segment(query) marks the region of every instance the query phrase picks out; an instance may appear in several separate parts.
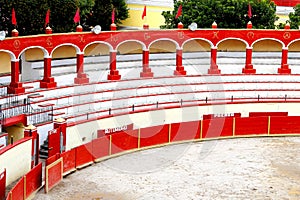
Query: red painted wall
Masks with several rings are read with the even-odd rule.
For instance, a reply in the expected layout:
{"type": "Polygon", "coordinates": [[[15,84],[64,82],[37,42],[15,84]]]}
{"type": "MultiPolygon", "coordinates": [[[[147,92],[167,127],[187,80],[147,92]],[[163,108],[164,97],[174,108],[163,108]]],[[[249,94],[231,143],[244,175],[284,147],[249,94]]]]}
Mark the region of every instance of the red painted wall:
{"type": "Polygon", "coordinates": [[[155,145],[166,143],[169,141],[169,125],[167,124],[165,125],[156,126],[148,128],[144,128],[140,129],[140,147],[152,146],[155,145]]]}
{"type": "Polygon", "coordinates": [[[93,162],[92,149],[92,142],[90,142],[83,145],[79,146],[75,149],[76,155],[76,167],[81,167],[86,164],[89,163],[93,162]]]}
{"type": "Polygon", "coordinates": [[[76,170],[76,150],[74,149],[69,150],[71,151],[63,152],[61,155],[61,156],[63,159],[63,172],[64,174],[70,172],[74,170],[76,170]]]}
{"type": "Polygon", "coordinates": [[[263,134],[267,134],[268,132],[268,117],[253,117],[251,118],[236,118],[235,121],[236,128],[235,129],[235,135],[239,136],[240,135],[252,135],[263,134]]]}
{"type": "Polygon", "coordinates": [[[201,126],[200,121],[193,121],[189,122],[175,123],[171,124],[171,140],[172,142],[179,141],[190,140],[195,139],[199,139],[200,137],[200,130],[201,126]]]}
{"type": "Polygon", "coordinates": [[[229,117],[227,118],[216,118],[205,120],[203,120],[203,125],[202,138],[216,138],[221,137],[232,136],[233,134],[233,117],[229,117]]]}
{"type": "Polygon", "coordinates": [[[24,191],[24,177],[22,177],[13,188],[8,195],[9,198],[7,199],[14,200],[23,200],[25,196],[24,191]]]}
{"type": "Polygon", "coordinates": [[[112,140],[111,153],[113,154],[120,153],[120,152],[133,149],[138,148],[138,130],[134,130],[130,131],[122,132],[115,134],[112,135],[112,140]]]}
{"type": "Polygon", "coordinates": [[[288,116],[288,112],[249,112],[249,117],[253,117],[266,116],[288,116]]]}
{"type": "Polygon", "coordinates": [[[0,174],[0,200],[4,200],[5,198],[6,181],[6,170],[5,170],[1,173],[0,174]]]}
{"type": "Polygon", "coordinates": [[[109,155],[110,136],[104,136],[93,140],[93,148],[92,154],[94,158],[94,159],[98,159],[109,155]]]}
{"type": "Polygon", "coordinates": [[[53,162],[54,165],[49,168],[48,169],[48,173],[44,173],[46,174],[46,185],[45,192],[47,193],[49,191],[59,183],[62,179],[63,170],[62,167],[62,159],[58,159],[55,164],[53,162]]]}
{"type": "Polygon", "coordinates": [[[26,198],[28,198],[31,194],[39,189],[42,185],[42,163],[39,163],[38,165],[33,168],[30,172],[26,174],[26,198]]]}
{"type": "Polygon", "coordinates": [[[287,117],[271,117],[270,122],[271,122],[270,129],[270,134],[294,134],[292,133],[299,134],[300,132],[300,117],[296,116],[291,116],[287,117]]]}

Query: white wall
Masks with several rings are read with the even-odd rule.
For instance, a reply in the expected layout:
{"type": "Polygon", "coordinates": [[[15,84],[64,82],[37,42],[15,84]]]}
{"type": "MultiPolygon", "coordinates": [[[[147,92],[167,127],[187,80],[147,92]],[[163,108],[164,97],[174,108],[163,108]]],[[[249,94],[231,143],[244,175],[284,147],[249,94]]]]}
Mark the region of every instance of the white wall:
{"type": "Polygon", "coordinates": [[[30,171],[31,167],[31,157],[32,145],[32,141],[31,139],[17,145],[13,148],[10,149],[4,153],[0,155],[0,171],[6,170],[7,175],[6,180],[6,185],[9,185],[30,171]]]}

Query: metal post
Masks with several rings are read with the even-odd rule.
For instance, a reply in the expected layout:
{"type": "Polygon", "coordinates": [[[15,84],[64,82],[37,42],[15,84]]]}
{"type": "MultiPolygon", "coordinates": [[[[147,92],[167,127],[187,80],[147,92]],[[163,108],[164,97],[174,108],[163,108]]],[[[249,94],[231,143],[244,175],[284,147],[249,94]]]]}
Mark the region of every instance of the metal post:
{"type": "Polygon", "coordinates": [[[132,106],[132,111],[134,111],[134,103],[132,106]]]}
{"type": "Polygon", "coordinates": [[[285,94],[285,102],[287,99],[287,94],[285,94]]]}
{"type": "Polygon", "coordinates": [[[207,96],[205,102],[206,100],[206,104],[208,101],[208,98],[207,96]]]}
{"type": "Polygon", "coordinates": [[[181,107],[183,104],[183,100],[181,98],[181,107]]]}
{"type": "Polygon", "coordinates": [[[109,108],[109,115],[111,115],[111,108],[109,108]]]}
{"type": "Polygon", "coordinates": [[[258,102],[260,99],[260,95],[258,95],[258,102]]]}
{"type": "Polygon", "coordinates": [[[231,96],[231,102],[233,102],[233,96],[231,96]]]}
{"type": "Polygon", "coordinates": [[[156,107],[157,109],[159,104],[157,100],[156,107]]]}
{"type": "Polygon", "coordinates": [[[52,105],[51,108],[51,120],[52,122],[54,117],[53,113],[54,109],[52,105]]]}

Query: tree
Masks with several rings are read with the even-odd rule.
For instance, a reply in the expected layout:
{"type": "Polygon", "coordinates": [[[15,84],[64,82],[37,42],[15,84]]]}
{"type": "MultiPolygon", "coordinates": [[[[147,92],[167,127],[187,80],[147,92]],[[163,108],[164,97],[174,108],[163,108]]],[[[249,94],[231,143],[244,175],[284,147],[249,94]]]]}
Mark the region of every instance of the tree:
{"type": "Polygon", "coordinates": [[[50,23],[52,28],[54,32],[59,32],[57,33],[75,31],[77,24],[74,23],[73,19],[75,15],[77,8],[81,9],[80,10],[80,23],[85,25],[86,21],[86,15],[91,12],[92,8],[94,5],[94,0],[79,0],[81,1],[73,0],[48,0],[49,2],[49,7],[51,11],[50,19],[50,23]]]}
{"type": "Polygon", "coordinates": [[[95,4],[89,16],[87,16],[87,20],[86,27],[92,26],[99,25],[101,26],[103,30],[108,30],[110,29],[111,21],[111,17],[113,8],[115,8],[115,22],[116,24],[120,24],[122,20],[127,19],[129,15],[128,14],[128,9],[126,4],[124,0],[95,0],[95,4]]]}
{"type": "Polygon", "coordinates": [[[28,1],[26,0],[10,1],[0,0],[1,14],[1,30],[5,30],[10,34],[12,29],[17,28],[20,35],[39,34],[43,29],[43,27],[46,10],[47,0],[34,0],[28,1]],[[15,10],[15,14],[17,21],[17,26],[12,25],[12,8],[16,9],[15,10]]]}
{"type": "Polygon", "coordinates": [[[90,30],[90,26],[101,25],[104,30],[108,30],[111,23],[111,19],[112,9],[115,8],[115,23],[120,24],[122,20],[128,18],[128,9],[125,0],[0,0],[0,30],[6,30],[10,36],[12,29],[17,28],[20,35],[31,35],[44,33],[45,25],[45,16],[48,9],[50,9],[50,22],[49,24],[53,31],[57,33],[75,31],[77,24],[74,23],[73,18],[78,7],[80,10],[80,23],[86,30],[90,30]],[[13,7],[15,10],[17,21],[17,27],[13,26],[11,22],[12,12],[13,7]]]}
{"type": "Polygon", "coordinates": [[[293,29],[298,29],[300,24],[300,4],[296,5],[293,9],[294,9],[294,13],[290,13],[289,15],[289,19],[288,22],[290,23],[290,27],[293,29]]]}
{"type": "Polygon", "coordinates": [[[128,9],[127,5],[124,0],[112,0],[113,7],[115,8],[116,12],[116,19],[115,23],[117,24],[121,24],[121,20],[124,20],[128,18],[129,16],[128,9]]]}
{"type": "Polygon", "coordinates": [[[225,0],[184,0],[180,3],[178,0],[174,0],[174,12],[167,11],[163,11],[162,14],[165,19],[165,25],[160,28],[176,28],[177,24],[181,21],[184,25],[186,27],[193,22],[197,23],[199,27],[206,28],[210,28],[213,22],[217,23],[219,28],[245,28],[250,19],[254,28],[261,28],[266,29],[275,28],[274,22],[279,18],[276,15],[276,5],[270,0],[225,0]],[[178,19],[174,19],[178,9],[178,8],[182,3],[182,14],[178,19]],[[250,2],[252,14],[251,20],[247,15],[248,11],[248,6],[250,2]]]}

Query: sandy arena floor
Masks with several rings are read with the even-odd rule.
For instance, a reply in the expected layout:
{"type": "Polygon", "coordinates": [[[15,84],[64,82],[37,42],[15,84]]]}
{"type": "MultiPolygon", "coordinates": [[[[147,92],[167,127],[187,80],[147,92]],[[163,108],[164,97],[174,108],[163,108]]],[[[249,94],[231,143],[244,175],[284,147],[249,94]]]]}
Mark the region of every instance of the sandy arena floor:
{"type": "Polygon", "coordinates": [[[101,162],[80,170],[68,176],[47,195],[40,191],[34,199],[41,200],[53,199],[72,200],[76,199],[87,200],[169,200],[214,199],[300,199],[300,137],[279,137],[277,138],[251,138],[220,140],[174,145],[132,153],[101,162]]]}

